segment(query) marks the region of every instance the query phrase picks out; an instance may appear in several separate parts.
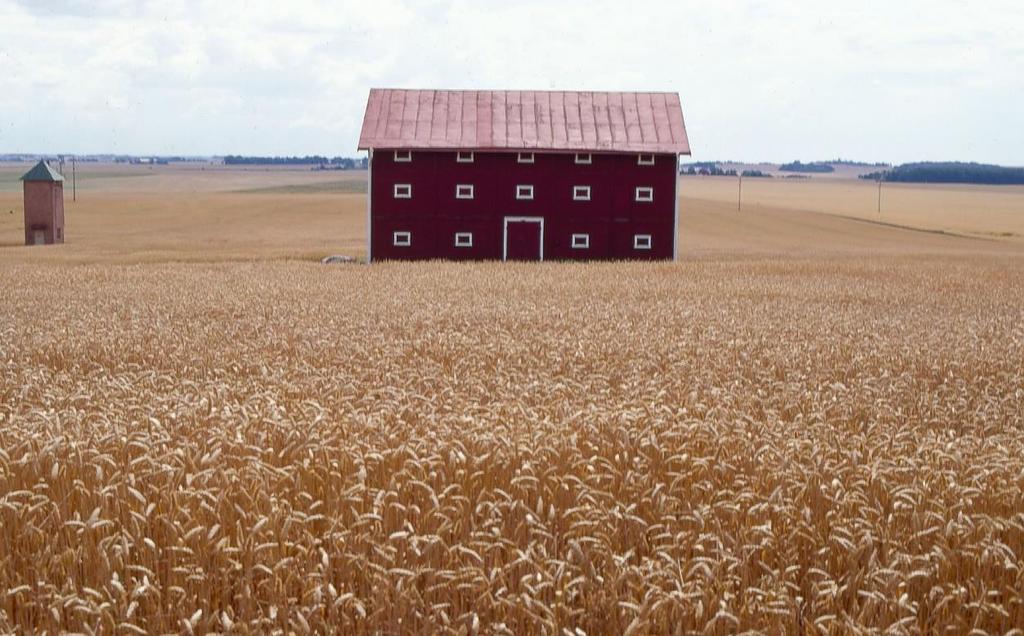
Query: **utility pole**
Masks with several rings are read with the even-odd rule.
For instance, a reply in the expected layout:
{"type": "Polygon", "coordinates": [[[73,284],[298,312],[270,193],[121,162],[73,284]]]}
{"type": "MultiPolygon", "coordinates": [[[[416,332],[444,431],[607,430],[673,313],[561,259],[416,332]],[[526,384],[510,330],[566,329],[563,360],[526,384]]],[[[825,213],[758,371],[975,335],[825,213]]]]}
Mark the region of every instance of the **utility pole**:
{"type": "Polygon", "coordinates": [[[742,197],[742,173],[738,173],[738,196],[737,211],[741,211],[742,197]]]}
{"type": "Polygon", "coordinates": [[[882,192],[882,180],[880,177],[878,180],[878,195],[877,212],[880,217],[881,212],[882,192]]]}
{"type": "Polygon", "coordinates": [[[76,166],[76,157],[72,157],[73,186],[73,201],[77,202],[77,189],[76,166]]]}

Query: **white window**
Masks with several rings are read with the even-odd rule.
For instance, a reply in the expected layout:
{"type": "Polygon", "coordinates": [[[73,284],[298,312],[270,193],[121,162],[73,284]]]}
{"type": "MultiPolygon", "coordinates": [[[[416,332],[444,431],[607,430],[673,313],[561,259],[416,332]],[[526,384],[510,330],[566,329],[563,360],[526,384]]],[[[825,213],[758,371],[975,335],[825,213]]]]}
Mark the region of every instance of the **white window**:
{"type": "Polygon", "coordinates": [[[474,186],[467,184],[460,184],[456,186],[456,193],[455,195],[457,199],[474,199],[474,186]]]}
{"type": "Polygon", "coordinates": [[[635,201],[640,202],[653,202],[653,187],[637,187],[635,191],[635,201]]]}
{"type": "Polygon", "coordinates": [[[577,153],[575,156],[575,163],[582,165],[588,165],[592,163],[592,153],[577,153]]]}
{"type": "Polygon", "coordinates": [[[648,234],[638,234],[634,236],[634,249],[643,250],[650,250],[652,246],[652,236],[648,234]]]}
{"type": "Polygon", "coordinates": [[[393,234],[393,245],[399,247],[406,247],[411,246],[411,232],[407,231],[395,231],[393,234]]]}
{"type": "Polygon", "coordinates": [[[638,165],[645,166],[650,166],[655,164],[655,154],[638,154],[638,165]]]}
{"type": "Polygon", "coordinates": [[[532,200],[534,197],[534,185],[516,185],[516,199],[521,200],[532,200]]]}
{"type": "Polygon", "coordinates": [[[412,188],[411,184],[394,184],[394,199],[412,199],[412,188]]]}
{"type": "Polygon", "coordinates": [[[474,163],[474,152],[457,152],[457,163],[474,163]]]}
{"type": "Polygon", "coordinates": [[[403,151],[396,150],[394,153],[394,163],[404,163],[412,161],[412,156],[411,151],[407,150],[403,151]]]}
{"type": "Polygon", "coordinates": [[[571,247],[574,249],[588,249],[590,245],[590,238],[589,234],[572,234],[571,241],[571,247]]]}
{"type": "Polygon", "coordinates": [[[517,158],[518,163],[525,164],[533,164],[535,161],[535,156],[533,152],[527,153],[519,152],[517,158]]]}
{"type": "Polygon", "coordinates": [[[591,198],[591,186],[573,186],[573,201],[589,201],[591,198]]]}
{"type": "Polygon", "coordinates": [[[473,234],[469,232],[459,232],[455,234],[455,247],[468,248],[473,246],[473,234]]]}

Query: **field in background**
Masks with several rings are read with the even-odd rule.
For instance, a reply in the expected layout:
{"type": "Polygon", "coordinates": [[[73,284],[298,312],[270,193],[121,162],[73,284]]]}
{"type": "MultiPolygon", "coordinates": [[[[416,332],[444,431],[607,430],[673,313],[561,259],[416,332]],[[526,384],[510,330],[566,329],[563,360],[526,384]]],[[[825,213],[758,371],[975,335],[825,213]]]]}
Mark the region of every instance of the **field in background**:
{"type": "MultiPolygon", "coordinates": [[[[362,253],[365,249],[365,172],[312,171],[307,168],[248,168],[186,164],[167,166],[98,165],[79,171],[79,201],[73,202],[70,182],[65,184],[66,231],[67,245],[31,255],[42,260],[85,262],[211,261],[290,258],[314,260],[331,253],[362,253]]],[[[7,179],[9,187],[0,189],[0,258],[23,258],[19,251],[2,248],[23,244],[22,196],[19,183],[7,179]]],[[[0,175],[21,174],[26,168],[22,165],[0,167],[0,175]]]]}
{"type": "MultiPolygon", "coordinates": [[[[742,209],[753,215],[763,210],[789,209],[833,214],[876,222],[977,237],[1005,239],[1024,244],[1024,186],[992,186],[937,184],[911,184],[883,183],[881,213],[878,204],[878,187],[875,182],[852,179],[816,177],[812,179],[770,179],[748,178],[742,181],[742,209]]],[[[715,201],[736,208],[740,197],[738,179],[723,177],[684,177],[683,182],[683,200],[715,201]]]]}
{"type": "MultiPolygon", "coordinates": [[[[314,260],[334,252],[360,256],[365,253],[365,172],[312,171],[304,168],[253,168],[182,164],[169,166],[93,165],[80,171],[78,203],[72,201],[70,184],[66,184],[67,244],[57,249],[42,249],[27,253],[32,260],[92,262],[200,261],[286,259],[314,260]]],[[[681,242],[684,257],[697,257],[723,249],[741,252],[785,250],[973,250],[975,245],[900,234],[864,223],[854,223],[836,216],[996,240],[982,251],[1014,250],[1024,244],[1024,187],[934,186],[884,185],[882,215],[877,214],[877,191],[874,184],[853,179],[766,180],[744,179],[744,211],[736,212],[736,178],[684,177],[681,182],[682,204],[681,242]]],[[[23,243],[21,192],[17,177],[28,168],[20,164],[0,166],[0,260],[26,258],[25,250],[15,248],[23,243]]]]}
{"type": "MultiPolygon", "coordinates": [[[[682,262],[581,264],[433,263],[323,266],[311,260],[328,253],[362,253],[365,210],[360,174],[180,168],[95,176],[69,211],[68,245],[42,248],[0,247],[0,630],[110,633],[242,631],[491,634],[818,632],[1006,633],[1024,623],[1024,248],[1011,225],[1018,190],[968,191],[962,199],[981,211],[965,216],[938,189],[922,188],[942,219],[968,218],[970,238],[846,218],[864,197],[859,185],[820,182],[753,185],[761,204],[738,213],[729,200],[729,180],[683,179],[682,262]]],[[[1,218],[0,244],[20,243],[21,219],[1,218]]],[[[0,206],[21,206],[18,191],[0,186],[0,206]]]]}

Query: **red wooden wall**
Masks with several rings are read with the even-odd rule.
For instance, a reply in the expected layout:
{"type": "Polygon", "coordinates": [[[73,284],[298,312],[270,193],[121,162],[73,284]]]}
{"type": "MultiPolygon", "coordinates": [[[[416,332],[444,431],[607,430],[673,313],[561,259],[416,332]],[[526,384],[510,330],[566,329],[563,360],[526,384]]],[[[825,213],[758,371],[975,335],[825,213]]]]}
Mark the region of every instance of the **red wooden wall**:
{"type": "Polygon", "coordinates": [[[455,152],[412,151],[412,162],[395,162],[393,150],[374,150],[371,160],[371,241],[372,259],[502,259],[503,253],[504,221],[506,217],[543,217],[543,251],[545,260],[592,259],[672,259],[675,204],[676,156],[669,154],[655,156],[655,165],[638,165],[637,154],[594,154],[590,165],[575,164],[575,154],[535,154],[535,164],[518,164],[517,153],[476,152],[472,163],[458,163],[455,152]],[[634,189],[639,186],[654,187],[654,202],[635,202],[634,189]],[[571,234],[589,233],[590,249],[572,249],[571,234]],[[411,246],[401,247],[392,245],[394,231],[412,232],[411,246]],[[651,234],[653,246],[648,250],[634,249],[634,234],[651,234]],[[457,184],[474,185],[474,199],[465,201],[455,197],[457,184]],[[591,201],[573,201],[573,186],[590,185],[591,201]],[[516,200],[516,185],[534,185],[534,200],[516,200]],[[455,232],[473,232],[473,247],[455,247],[455,232]],[[412,185],[412,199],[395,199],[394,184],[412,185]]]}

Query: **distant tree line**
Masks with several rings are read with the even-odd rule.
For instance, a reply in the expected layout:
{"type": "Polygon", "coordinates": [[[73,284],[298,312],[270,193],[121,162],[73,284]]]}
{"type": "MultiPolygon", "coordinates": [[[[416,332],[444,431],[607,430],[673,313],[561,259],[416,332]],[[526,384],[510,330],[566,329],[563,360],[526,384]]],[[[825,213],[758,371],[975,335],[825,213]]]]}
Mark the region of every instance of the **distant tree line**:
{"type": "Polygon", "coordinates": [[[204,163],[209,161],[209,158],[205,157],[170,156],[163,156],[159,158],[168,162],[179,163],[204,163]]]}
{"type": "Polygon", "coordinates": [[[833,166],[827,163],[819,162],[803,163],[798,160],[791,163],[783,164],[779,167],[779,171],[786,172],[809,173],[831,173],[835,170],[833,166]]]}
{"type": "Polygon", "coordinates": [[[1024,185],[1024,169],[987,164],[956,162],[920,162],[900,165],[889,170],[860,175],[861,179],[892,182],[921,183],[960,183],[1002,185],[1024,185]]]}
{"type": "MultiPolygon", "coordinates": [[[[696,162],[685,167],[681,167],[680,173],[687,175],[714,176],[737,176],[739,173],[734,169],[723,169],[717,162],[696,162]]],[[[744,177],[759,178],[770,178],[773,176],[760,170],[751,170],[743,170],[740,176],[744,177]]]]}
{"type": "Polygon", "coordinates": [[[225,165],[311,165],[329,167],[333,169],[343,170],[366,169],[367,162],[365,158],[333,157],[331,158],[315,155],[301,157],[297,156],[277,157],[243,156],[233,155],[226,155],[223,160],[225,165]]]}
{"type": "Polygon", "coordinates": [[[696,162],[684,168],[680,169],[680,174],[710,176],[737,176],[737,171],[733,169],[725,170],[720,167],[716,162],[696,162]]]}
{"type": "Polygon", "coordinates": [[[93,163],[100,160],[92,156],[62,155],[51,156],[41,155],[27,155],[5,154],[0,154],[0,162],[18,163],[29,162],[34,163],[40,160],[44,160],[48,162],[72,161],[72,159],[79,163],[93,163]]]}
{"type": "Polygon", "coordinates": [[[862,162],[850,160],[847,160],[840,158],[826,161],[821,163],[833,165],[839,165],[859,167],[891,167],[891,164],[883,162],[862,162]]]}

